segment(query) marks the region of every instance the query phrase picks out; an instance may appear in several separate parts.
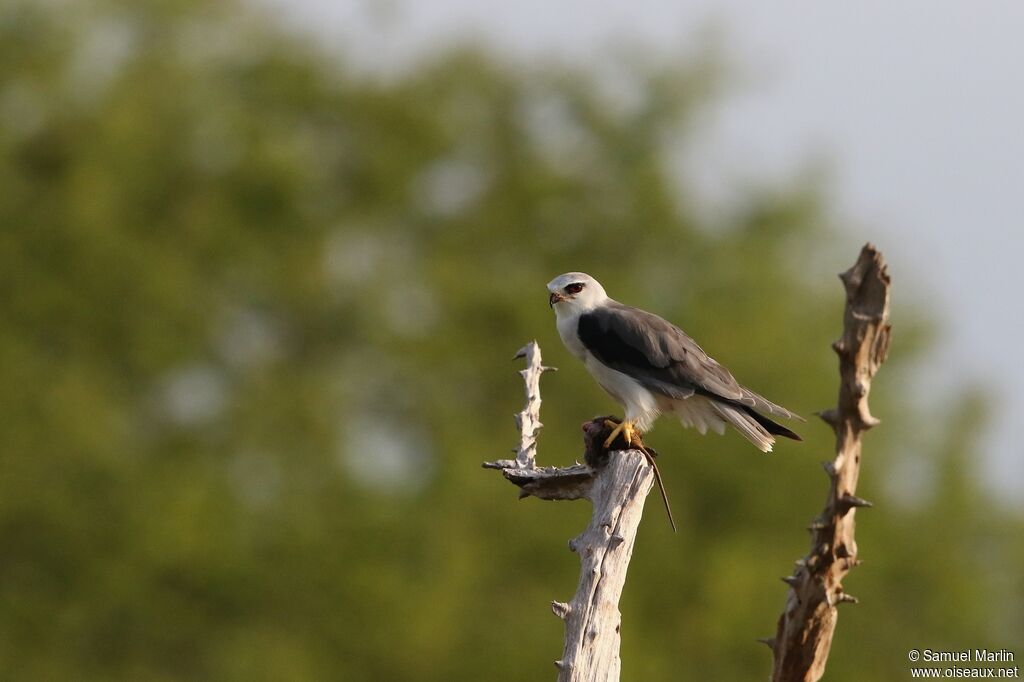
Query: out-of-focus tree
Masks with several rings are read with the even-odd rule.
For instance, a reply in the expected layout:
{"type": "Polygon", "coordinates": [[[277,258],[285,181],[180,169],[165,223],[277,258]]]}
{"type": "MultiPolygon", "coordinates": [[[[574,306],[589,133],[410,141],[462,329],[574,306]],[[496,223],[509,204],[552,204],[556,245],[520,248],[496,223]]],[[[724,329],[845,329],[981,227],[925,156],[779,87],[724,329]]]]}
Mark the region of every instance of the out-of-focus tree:
{"type": "MultiPolygon", "coordinates": [[[[244,5],[168,0],[161,2],[12,2],[0,8],[0,543],[0,660],[9,679],[130,680],[523,680],[552,675],[561,626],[544,605],[571,593],[577,566],[561,541],[585,523],[582,507],[502,501],[509,490],[477,467],[510,445],[520,389],[508,358],[521,342],[535,336],[563,372],[546,378],[542,459],[568,461],[580,452],[578,423],[612,406],[559,347],[542,285],[558,272],[581,268],[599,276],[613,294],[678,320],[748,384],[806,413],[833,402],[835,369],[828,343],[838,333],[841,288],[805,274],[838,271],[855,251],[837,252],[816,187],[750,188],[727,216],[709,217],[672,158],[691,138],[712,77],[706,68],[637,63],[627,97],[607,91],[598,73],[504,63],[478,51],[450,52],[388,79],[369,78],[244,5]],[[517,589],[494,593],[514,566],[517,589]]],[[[824,484],[817,462],[829,448],[827,428],[811,423],[805,443],[764,458],[735,437],[701,438],[664,423],[649,439],[659,450],[682,532],[672,536],[655,513],[640,537],[624,602],[624,670],[628,679],[739,679],[768,673],[768,656],[752,640],[770,632],[785,590],[773,578],[806,549],[798,530],[820,504],[824,484]]],[[[858,535],[867,564],[847,582],[863,603],[843,615],[829,670],[834,679],[905,679],[908,648],[1010,645],[1022,641],[1022,523],[970,483],[981,406],[945,420],[919,416],[892,378],[875,386],[899,416],[872,434],[862,488],[880,507],[863,515],[858,535]],[[902,502],[893,444],[919,428],[931,473],[914,502],[902,502]]],[[[901,343],[898,318],[890,376],[915,348],[901,343]]]]}

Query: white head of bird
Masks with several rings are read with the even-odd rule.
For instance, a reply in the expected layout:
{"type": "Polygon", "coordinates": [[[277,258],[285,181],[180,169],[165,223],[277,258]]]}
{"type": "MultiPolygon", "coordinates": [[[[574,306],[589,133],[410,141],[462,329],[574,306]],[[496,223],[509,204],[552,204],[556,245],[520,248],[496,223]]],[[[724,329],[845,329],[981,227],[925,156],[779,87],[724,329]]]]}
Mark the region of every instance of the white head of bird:
{"type": "Polygon", "coordinates": [[[586,273],[578,272],[571,272],[560,275],[547,284],[549,295],[549,304],[555,311],[558,318],[575,318],[582,314],[590,311],[606,302],[608,297],[602,285],[595,279],[586,273]]]}

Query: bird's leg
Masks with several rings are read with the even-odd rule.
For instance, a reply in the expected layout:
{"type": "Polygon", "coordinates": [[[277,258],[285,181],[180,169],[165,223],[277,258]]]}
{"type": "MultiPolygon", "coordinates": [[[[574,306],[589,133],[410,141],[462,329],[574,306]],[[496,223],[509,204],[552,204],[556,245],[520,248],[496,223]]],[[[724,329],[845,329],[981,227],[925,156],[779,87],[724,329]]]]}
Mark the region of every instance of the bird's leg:
{"type": "Polygon", "coordinates": [[[623,420],[620,424],[611,420],[605,420],[605,425],[614,429],[604,443],[604,448],[609,448],[617,436],[622,435],[628,445],[632,445],[635,437],[638,433],[635,428],[634,423],[628,420],[623,420]]]}

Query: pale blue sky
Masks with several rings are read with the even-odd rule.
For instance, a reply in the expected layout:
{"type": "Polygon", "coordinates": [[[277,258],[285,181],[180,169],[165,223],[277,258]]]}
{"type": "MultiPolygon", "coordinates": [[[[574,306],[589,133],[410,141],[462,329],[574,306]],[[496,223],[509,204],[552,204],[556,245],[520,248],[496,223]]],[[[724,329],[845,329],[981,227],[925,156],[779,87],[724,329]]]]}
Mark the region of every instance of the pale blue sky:
{"type": "Polygon", "coordinates": [[[857,3],[733,0],[599,2],[595,0],[526,0],[498,3],[463,0],[395,1],[389,0],[261,0],[328,37],[342,36],[359,59],[389,67],[404,64],[425,50],[469,36],[515,56],[549,55],[591,61],[603,59],[609,45],[628,41],[660,51],[686,52],[686,46],[714,26],[725,54],[744,81],[723,98],[687,163],[708,195],[727,203],[728,189],[741,179],[787,177],[811,158],[828,159],[839,219],[859,241],[873,240],[885,251],[897,283],[896,294],[930,303],[939,317],[943,339],[936,356],[923,365],[915,388],[937,400],[950,387],[970,378],[992,388],[995,424],[985,443],[992,453],[987,475],[1016,500],[1024,479],[1024,443],[1015,435],[1024,410],[1024,362],[1015,347],[1024,336],[1024,310],[1019,295],[1024,283],[1024,6],[1018,2],[909,1],[857,3]]]}

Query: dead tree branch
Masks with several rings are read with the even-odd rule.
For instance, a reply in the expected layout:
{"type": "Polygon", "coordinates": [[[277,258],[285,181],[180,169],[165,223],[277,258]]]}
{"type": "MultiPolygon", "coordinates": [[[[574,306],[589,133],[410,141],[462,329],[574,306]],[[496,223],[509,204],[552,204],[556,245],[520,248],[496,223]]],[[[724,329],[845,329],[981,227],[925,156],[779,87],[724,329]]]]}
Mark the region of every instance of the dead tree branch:
{"type": "Polygon", "coordinates": [[[585,464],[577,463],[569,467],[535,467],[537,434],[542,425],[539,419],[539,378],[545,370],[537,343],[532,341],[515,355],[527,359],[527,368],[521,372],[526,384],[526,406],[515,416],[520,438],[516,459],[483,463],[485,468],[500,469],[505,478],[520,487],[520,497],[533,496],[548,500],[589,499],[593,506],[592,520],[582,534],[569,541],[569,548],[580,556],[581,574],[575,597],[568,603],[552,601],[552,611],[565,621],[565,641],[562,657],[555,663],[559,670],[558,682],[615,682],[620,678],[620,613],[618,607],[645,500],[654,483],[654,472],[644,453],[635,449],[618,450],[609,455],[601,445],[610,432],[603,417],[584,423],[585,464]]]}
{"type": "Polygon", "coordinates": [[[839,357],[841,380],[837,407],[823,411],[818,415],[833,428],[836,438],[835,459],[822,463],[831,483],[823,512],[808,526],[812,536],[810,552],[797,562],[793,574],[783,579],[790,587],[774,638],[763,640],[772,650],[774,658],[772,682],[815,682],[823,676],[837,620],[837,605],[844,602],[856,603],[856,599],[845,592],[841,582],[851,568],[859,563],[854,535],[856,508],[872,506],[856,495],[861,457],[862,434],[880,422],[869,413],[868,398],[872,379],[886,358],[890,336],[889,312],[890,280],[882,254],[869,243],[862,250],[857,263],[840,276],[847,292],[843,336],[832,345],[839,357]]]}

